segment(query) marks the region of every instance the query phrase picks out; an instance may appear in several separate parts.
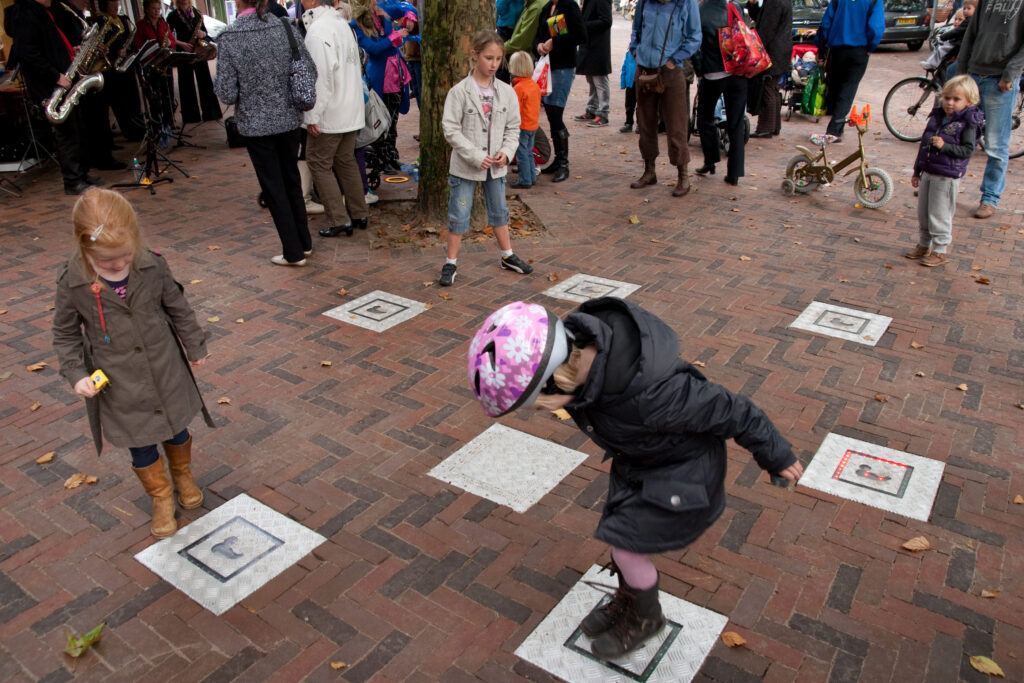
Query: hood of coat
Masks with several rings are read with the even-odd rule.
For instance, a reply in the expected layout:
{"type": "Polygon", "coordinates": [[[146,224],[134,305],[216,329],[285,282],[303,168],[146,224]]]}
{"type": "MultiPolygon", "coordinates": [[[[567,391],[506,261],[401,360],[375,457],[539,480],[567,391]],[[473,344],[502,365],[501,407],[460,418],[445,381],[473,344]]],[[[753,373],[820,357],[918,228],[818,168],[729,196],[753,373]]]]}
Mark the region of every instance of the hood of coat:
{"type": "Polygon", "coordinates": [[[652,384],[673,374],[679,361],[679,340],[674,331],[658,317],[628,301],[612,297],[603,297],[586,302],[566,318],[565,326],[574,336],[576,346],[592,343],[597,347],[597,353],[579,397],[569,406],[576,409],[613,404],[636,395],[652,384]]]}
{"type": "Polygon", "coordinates": [[[313,8],[302,13],[301,18],[307,30],[316,22],[326,16],[335,15],[339,21],[342,21],[347,24],[338,12],[331,7],[322,5],[313,8]]]}
{"type": "MultiPolygon", "coordinates": [[[[67,283],[69,287],[88,286],[93,284],[94,280],[89,274],[83,262],[81,253],[76,249],[67,262],[67,283]]],[[[133,259],[130,273],[132,273],[156,267],[157,265],[156,257],[153,252],[143,248],[133,259]]]]}

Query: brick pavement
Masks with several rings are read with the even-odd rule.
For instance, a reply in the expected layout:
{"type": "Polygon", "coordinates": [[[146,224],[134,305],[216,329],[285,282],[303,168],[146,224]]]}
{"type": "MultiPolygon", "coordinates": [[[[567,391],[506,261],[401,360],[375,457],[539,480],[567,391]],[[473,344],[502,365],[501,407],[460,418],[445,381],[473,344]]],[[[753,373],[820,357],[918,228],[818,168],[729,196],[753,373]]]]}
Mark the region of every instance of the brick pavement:
{"type": "MultiPolygon", "coordinates": [[[[991,655],[1013,680],[1024,680],[1024,507],[1011,502],[1023,489],[1021,463],[1024,342],[1019,160],[996,220],[971,220],[982,157],[974,158],[958,210],[951,263],[927,271],[899,256],[914,238],[915,201],[906,182],[915,147],[892,139],[877,120],[869,151],[897,182],[895,198],[881,211],[856,208],[849,178],[810,196],[786,198],[777,189],[792,146],[823,127],[797,115],[780,138],[748,145],[748,176],[738,188],[696,177],[692,196],[673,201],[665,184],[634,192],[625,187],[640,168],[634,135],[572,127],[572,180],[556,186],[543,181],[525,197],[549,231],[516,244],[537,270],[526,278],[498,270],[492,244],[466,244],[449,301],[421,283],[436,278],[441,253],[368,248],[368,236],[315,241],[316,252],[306,270],[276,269],[266,261],[278,248],[268,216],[255,203],[256,184],[244,150],[225,150],[222,130],[205,125],[195,139],[210,148],[174,153],[195,176],[131,195],[153,246],[166,255],[186,290],[211,336],[212,357],[198,378],[220,426],[211,432],[197,421],[195,470],[208,495],[203,508],[180,514],[187,523],[242,491],[328,537],[327,543],[218,618],[135,562],[133,554],[152,543],[142,493],[117,449],[96,460],[86,436],[84,409],[56,374],[49,331],[55,267],[65,258],[71,198],[53,194],[55,173],[32,179],[23,198],[0,197],[3,298],[0,439],[0,680],[249,680],[446,681],[553,680],[512,653],[584,571],[606,555],[590,535],[599,515],[607,473],[595,449],[570,427],[540,414],[511,416],[504,423],[590,454],[584,464],[522,516],[432,479],[425,472],[488,426],[464,381],[464,346],[486,313],[512,298],[541,301],[563,315],[572,305],[540,296],[552,276],[584,272],[643,285],[632,298],[668,320],[684,339],[684,356],[704,362],[710,377],[762,404],[806,462],[829,431],[943,461],[947,467],[928,524],[803,488],[788,492],[768,486],[745,451],[731,446],[727,512],[693,547],[658,558],[665,591],[723,614],[749,642],[742,650],[715,645],[697,681],[981,681],[966,656],[991,655]],[[893,323],[874,348],[787,328],[812,299],[893,316],[893,323]],[[432,304],[430,310],[382,335],[329,320],[321,312],[377,288],[432,304]],[[110,626],[103,644],[75,663],[61,655],[67,628],[82,631],[105,619],[110,626]],[[65,491],[60,483],[75,470],[99,476],[98,485],[65,491]],[[917,534],[929,537],[934,550],[913,555],[899,546],[917,534]],[[39,467],[35,457],[55,449],[55,462],[39,467]],[[34,374],[24,367],[40,360],[51,366],[34,374]]],[[[880,113],[884,91],[921,57],[898,48],[874,56],[861,95],[880,113]]],[[[403,158],[413,157],[414,115],[399,124],[403,158]]],[[[384,186],[383,200],[410,197],[409,185],[384,186]]],[[[585,84],[578,81],[567,114],[583,108],[585,84]]],[[[613,91],[613,125],[621,121],[621,91],[613,91]]],[[[626,24],[616,20],[616,51],[623,49],[626,24]]]]}

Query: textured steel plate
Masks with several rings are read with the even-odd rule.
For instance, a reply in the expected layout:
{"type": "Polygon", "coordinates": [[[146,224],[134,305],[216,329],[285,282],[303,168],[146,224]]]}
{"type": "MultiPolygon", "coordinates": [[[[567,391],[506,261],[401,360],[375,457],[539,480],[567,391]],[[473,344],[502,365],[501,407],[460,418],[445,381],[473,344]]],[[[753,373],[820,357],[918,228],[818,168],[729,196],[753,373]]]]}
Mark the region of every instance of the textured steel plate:
{"type": "Polygon", "coordinates": [[[789,325],[791,327],[869,345],[874,347],[893,320],[889,317],[821,302],[813,302],[789,325]]]}
{"type": "Polygon", "coordinates": [[[332,318],[377,332],[382,332],[421,313],[426,310],[426,304],[378,290],[324,312],[324,315],[332,318]]]}
{"type": "Polygon", "coordinates": [[[606,296],[625,298],[630,294],[639,289],[640,285],[597,277],[592,275],[577,274],[542,292],[547,296],[579,303],[585,302],[591,299],[606,296]]]}
{"type": "Polygon", "coordinates": [[[241,494],[178,531],[175,535],[152,545],[134,556],[138,561],[215,614],[220,615],[268,582],[327,539],[246,495],[241,494]]]}
{"type": "Polygon", "coordinates": [[[522,513],[537,502],[586,458],[585,454],[496,423],[454,453],[429,472],[431,476],[522,513]]]}
{"type": "Polygon", "coordinates": [[[838,435],[828,434],[813,457],[798,484],[918,520],[927,521],[944,471],[944,464],[938,461],[838,435]]]}
{"type": "Polygon", "coordinates": [[[615,662],[602,662],[590,653],[590,640],[579,631],[579,623],[594,606],[607,597],[606,591],[614,591],[615,580],[606,573],[599,574],[601,567],[594,565],[515,651],[517,656],[571,683],[590,681],[615,682],[638,681],[646,683],[685,683],[692,680],[728,621],[726,617],[662,592],[659,596],[662,608],[668,622],[665,628],[640,649],[615,662]],[[606,585],[605,589],[591,586],[587,581],[606,585]]]}

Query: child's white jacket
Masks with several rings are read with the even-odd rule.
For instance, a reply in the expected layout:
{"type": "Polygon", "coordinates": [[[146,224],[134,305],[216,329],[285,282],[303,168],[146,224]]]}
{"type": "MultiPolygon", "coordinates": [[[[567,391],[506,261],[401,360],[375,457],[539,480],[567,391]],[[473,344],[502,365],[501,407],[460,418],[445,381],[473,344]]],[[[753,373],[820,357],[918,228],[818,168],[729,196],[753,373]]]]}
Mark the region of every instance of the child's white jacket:
{"type": "MultiPolygon", "coordinates": [[[[518,146],[520,122],[518,99],[512,87],[497,79],[493,80],[495,93],[491,116],[491,125],[489,130],[476,86],[471,74],[451,88],[446,97],[442,125],[445,138],[452,148],[449,170],[450,174],[470,181],[484,181],[488,172],[479,168],[487,155],[494,157],[502,151],[510,163],[518,146]]],[[[508,162],[502,168],[492,166],[490,170],[493,178],[503,177],[507,174],[508,162]]]]}

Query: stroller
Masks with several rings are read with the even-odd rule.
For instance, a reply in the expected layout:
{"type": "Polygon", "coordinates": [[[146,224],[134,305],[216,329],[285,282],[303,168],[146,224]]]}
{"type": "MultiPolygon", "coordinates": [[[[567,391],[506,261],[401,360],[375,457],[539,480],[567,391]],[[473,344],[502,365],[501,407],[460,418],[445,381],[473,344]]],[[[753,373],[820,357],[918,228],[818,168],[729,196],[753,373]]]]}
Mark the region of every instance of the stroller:
{"type": "MultiPolygon", "coordinates": [[[[793,49],[790,73],[780,76],[780,87],[783,105],[787,107],[785,119],[789,121],[795,112],[800,112],[806,82],[814,69],[817,58],[817,47],[812,45],[795,45],[793,49]]],[[[813,120],[818,123],[818,116],[813,120]]]]}

